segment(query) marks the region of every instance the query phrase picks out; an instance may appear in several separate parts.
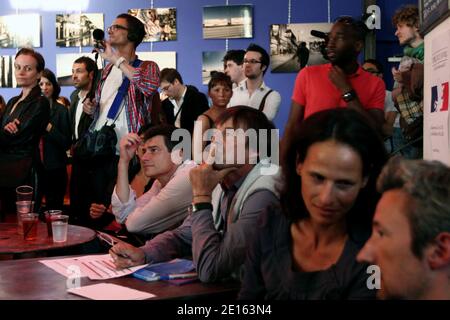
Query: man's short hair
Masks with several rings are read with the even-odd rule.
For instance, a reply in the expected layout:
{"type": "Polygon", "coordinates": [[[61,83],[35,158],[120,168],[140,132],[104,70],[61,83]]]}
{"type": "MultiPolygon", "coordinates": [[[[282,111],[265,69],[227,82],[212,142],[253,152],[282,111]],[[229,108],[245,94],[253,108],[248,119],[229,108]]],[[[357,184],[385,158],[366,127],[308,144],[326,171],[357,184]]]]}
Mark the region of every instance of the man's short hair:
{"type": "Polygon", "coordinates": [[[179,142],[177,141],[172,141],[172,136],[173,132],[177,129],[175,126],[169,125],[156,125],[158,126],[153,126],[149,128],[142,132],[144,142],[156,136],[163,136],[165,144],[165,145],[170,153],[179,142]]]}
{"type": "Polygon", "coordinates": [[[38,72],[40,72],[44,70],[45,66],[45,61],[43,57],[40,53],[36,51],[31,48],[23,48],[19,50],[15,56],[15,58],[16,60],[18,56],[23,55],[28,55],[33,57],[36,61],[36,68],[38,72]]]}
{"type": "Polygon", "coordinates": [[[176,79],[182,84],[184,83],[180,74],[176,69],[172,68],[165,68],[161,70],[160,77],[160,82],[166,81],[170,83],[173,83],[175,80],[176,79]]]}
{"type": "Polygon", "coordinates": [[[377,69],[378,72],[376,73],[383,74],[384,70],[383,72],[383,66],[378,60],[374,59],[366,59],[363,64],[365,63],[369,63],[374,65],[377,69]]]}
{"type": "Polygon", "coordinates": [[[266,68],[263,73],[264,75],[268,69],[270,62],[270,57],[266,50],[257,44],[252,43],[247,47],[246,52],[247,52],[251,51],[260,53],[261,55],[261,64],[265,66],[266,66],[266,68]]]}
{"type": "Polygon", "coordinates": [[[349,27],[355,39],[364,43],[365,38],[369,30],[366,24],[365,23],[350,16],[340,16],[342,17],[338,17],[335,21],[334,24],[339,23],[341,23],[349,27]]]}
{"type": "Polygon", "coordinates": [[[145,27],[144,23],[142,22],[137,18],[131,15],[126,13],[123,13],[119,15],[115,18],[122,18],[126,20],[127,21],[128,33],[128,40],[134,43],[134,47],[137,48],[137,47],[143,40],[146,34],[145,27]]]}
{"type": "Polygon", "coordinates": [[[410,27],[419,27],[419,11],[417,6],[415,5],[406,5],[401,7],[397,10],[392,18],[392,22],[395,28],[398,24],[403,23],[410,27]]]}
{"type": "Polygon", "coordinates": [[[446,232],[450,233],[450,168],[443,164],[437,161],[413,160],[406,160],[399,157],[391,158],[384,168],[377,181],[377,187],[379,192],[383,192],[394,189],[400,189],[408,194],[414,200],[408,205],[409,209],[406,215],[409,222],[412,238],[411,250],[416,257],[422,258],[424,249],[442,232],[446,232]]]}
{"type": "Polygon", "coordinates": [[[243,63],[244,58],[245,54],[245,50],[228,50],[225,55],[223,59],[224,64],[226,64],[226,62],[231,60],[232,61],[236,63],[238,65],[242,65],[243,63]]]}
{"type": "Polygon", "coordinates": [[[265,129],[267,134],[266,145],[267,154],[271,156],[271,130],[275,128],[274,124],[269,120],[265,114],[257,109],[252,108],[248,106],[244,106],[235,106],[225,109],[223,113],[217,118],[215,122],[216,126],[221,125],[231,118],[233,125],[233,129],[243,129],[245,132],[249,129],[255,129],[257,136],[257,140],[258,152],[259,154],[260,138],[260,130],[264,131],[265,129]]]}
{"type": "Polygon", "coordinates": [[[93,71],[94,73],[94,80],[98,72],[98,67],[94,60],[86,56],[81,56],[74,61],[74,65],[75,63],[80,64],[84,64],[87,71],[89,73],[93,71]]]}

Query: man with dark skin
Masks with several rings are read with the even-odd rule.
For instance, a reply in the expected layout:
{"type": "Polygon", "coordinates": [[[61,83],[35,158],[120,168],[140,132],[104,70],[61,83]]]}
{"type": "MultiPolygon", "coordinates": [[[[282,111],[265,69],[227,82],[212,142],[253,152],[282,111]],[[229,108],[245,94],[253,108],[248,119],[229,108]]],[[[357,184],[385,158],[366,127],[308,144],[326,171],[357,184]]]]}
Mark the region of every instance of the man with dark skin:
{"type": "Polygon", "coordinates": [[[282,150],[292,137],[295,127],[312,114],[319,111],[339,107],[345,107],[354,109],[364,114],[379,130],[384,121],[384,108],[385,86],[381,80],[363,70],[358,63],[357,58],[363,47],[365,32],[363,24],[348,17],[337,19],[330,32],[327,47],[327,56],[330,63],[326,64],[306,67],[300,71],[297,77],[292,97],[291,109],[282,142],[282,150]]]}

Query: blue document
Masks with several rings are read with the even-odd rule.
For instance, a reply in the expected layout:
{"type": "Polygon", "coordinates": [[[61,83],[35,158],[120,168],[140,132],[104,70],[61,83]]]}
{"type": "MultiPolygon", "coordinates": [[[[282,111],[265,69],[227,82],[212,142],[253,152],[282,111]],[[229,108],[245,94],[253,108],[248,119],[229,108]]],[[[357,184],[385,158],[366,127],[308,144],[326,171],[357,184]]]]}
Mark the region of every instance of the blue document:
{"type": "Polygon", "coordinates": [[[133,275],[135,277],[147,281],[169,280],[180,279],[196,278],[197,276],[192,260],[182,259],[175,259],[168,262],[158,263],[149,265],[145,267],[134,272],[133,275]]]}

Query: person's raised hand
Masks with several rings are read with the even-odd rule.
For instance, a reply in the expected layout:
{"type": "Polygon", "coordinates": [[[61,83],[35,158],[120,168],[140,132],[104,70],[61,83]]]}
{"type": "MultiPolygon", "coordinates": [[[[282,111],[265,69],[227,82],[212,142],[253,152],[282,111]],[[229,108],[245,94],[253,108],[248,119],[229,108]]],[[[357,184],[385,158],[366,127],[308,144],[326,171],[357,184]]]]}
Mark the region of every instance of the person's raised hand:
{"type": "Polygon", "coordinates": [[[120,153],[120,160],[122,161],[129,162],[134,156],[138,148],[142,141],[142,139],[135,133],[130,133],[121,138],[119,145],[120,153]]]}

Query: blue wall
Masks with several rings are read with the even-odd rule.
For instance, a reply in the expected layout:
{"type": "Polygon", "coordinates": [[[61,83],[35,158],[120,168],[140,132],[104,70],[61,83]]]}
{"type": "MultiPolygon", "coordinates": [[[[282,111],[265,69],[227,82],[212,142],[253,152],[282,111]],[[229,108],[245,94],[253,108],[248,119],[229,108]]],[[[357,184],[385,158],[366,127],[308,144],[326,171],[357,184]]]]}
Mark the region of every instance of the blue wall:
{"type": "MultiPolygon", "coordinates": [[[[177,27],[178,37],[177,41],[153,43],[153,51],[177,51],[177,67],[186,83],[196,85],[201,91],[206,92],[207,88],[201,83],[202,51],[216,51],[225,50],[225,40],[202,40],[202,7],[206,5],[226,5],[226,0],[154,0],[154,7],[177,7],[177,27]]],[[[269,51],[269,25],[276,23],[288,23],[288,0],[230,0],[228,4],[254,4],[254,39],[229,39],[229,49],[235,49],[246,48],[250,42],[258,43],[269,51]]],[[[55,40],[55,13],[66,13],[58,11],[41,11],[42,21],[42,48],[36,48],[46,57],[46,65],[55,72],[56,66],[56,54],[80,52],[78,47],[62,48],[56,47],[55,40]]],[[[292,0],[291,23],[328,22],[328,0],[292,0]]],[[[279,114],[275,120],[276,127],[283,128],[288,116],[290,104],[290,99],[296,74],[292,73],[274,73],[266,72],[265,81],[269,86],[279,91],[282,97],[282,103],[279,114]]],[[[104,13],[105,26],[109,26],[119,13],[125,12],[130,8],[150,8],[150,0],[90,0],[89,7],[85,12],[96,13],[104,13]]],[[[350,15],[356,17],[360,17],[363,10],[361,0],[331,0],[331,21],[341,15],[350,15]]],[[[401,3],[409,1],[403,0],[388,1],[378,1],[382,3],[383,19],[387,19],[386,10],[392,12],[401,3]]],[[[16,10],[10,7],[8,0],[2,0],[0,15],[15,14],[16,10]]],[[[6,100],[19,93],[20,89],[0,89],[0,93],[6,100]]],[[[16,49],[1,49],[0,55],[15,55],[16,49]]],[[[150,51],[151,43],[144,43],[139,46],[139,51],[150,51]]],[[[63,87],[61,95],[69,96],[73,88],[69,87],[63,87]]],[[[393,32],[389,31],[381,38],[387,41],[391,41],[393,32]]],[[[60,3],[73,3],[74,0],[60,0],[60,3]]],[[[91,52],[90,48],[82,48],[82,52],[91,52]]],[[[383,21],[382,28],[387,30],[387,23],[383,21]]],[[[31,10],[19,11],[29,13],[36,12],[31,10]]],[[[387,52],[383,47],[379,45],[380,51],[387,52]]],[[[383,34],[384,30],[377,32],[383,34]]]]}

